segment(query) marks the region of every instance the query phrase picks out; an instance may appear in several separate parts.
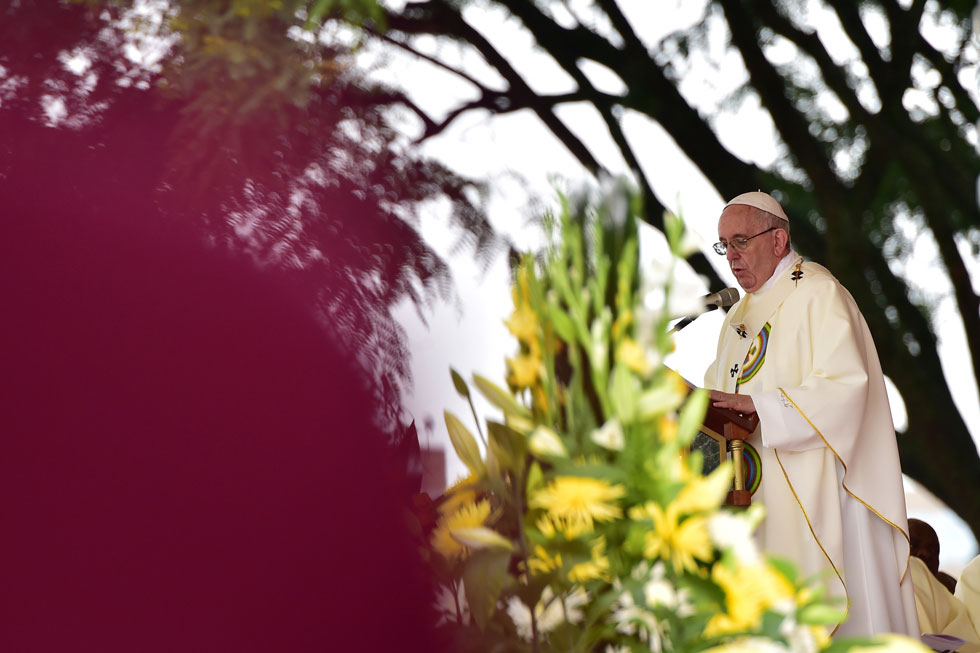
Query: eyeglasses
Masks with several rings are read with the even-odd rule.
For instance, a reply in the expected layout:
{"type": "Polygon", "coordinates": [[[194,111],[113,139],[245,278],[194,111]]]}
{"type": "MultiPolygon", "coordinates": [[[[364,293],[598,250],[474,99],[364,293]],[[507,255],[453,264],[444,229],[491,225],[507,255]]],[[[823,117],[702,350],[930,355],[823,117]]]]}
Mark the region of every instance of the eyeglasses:
{"type": "Polygon", "coordinates": [[[720,255],[725,255],[730,245],[734,251],[739,252],[745,251],[748,247],[749,241],[762,235],[778,228],[779,227],[770,227],[770,228],[753,236],[740,238],[734,238],[730,241],[721,240],[713,245],[714,251],[720,255]]]}

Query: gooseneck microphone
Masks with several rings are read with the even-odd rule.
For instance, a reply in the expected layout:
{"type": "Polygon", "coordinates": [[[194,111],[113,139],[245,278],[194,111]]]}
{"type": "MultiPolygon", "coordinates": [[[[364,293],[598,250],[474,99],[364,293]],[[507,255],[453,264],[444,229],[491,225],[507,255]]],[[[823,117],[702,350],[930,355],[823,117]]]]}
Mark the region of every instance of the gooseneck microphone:
{"type": "Polygon", "coordinates": [[[726,308],[731,306],[739,300],[739,294],[736,288],[730,287],[722,290],[716,293],[704,296],[704,302],[706,306],[726,308]]]}
{"type": "Polygon", "coordinates": [[[715,293],[706,295],[703,298],[704,308],[696,314],[685,317],[679,321],[670,329],[669,333],[673,333],[683,328],[695,320],[701,313],[718,308],[726,308],[731,306],[739,300],[740,296],[738,290],[732,287],[729,287],[715,293]]]}

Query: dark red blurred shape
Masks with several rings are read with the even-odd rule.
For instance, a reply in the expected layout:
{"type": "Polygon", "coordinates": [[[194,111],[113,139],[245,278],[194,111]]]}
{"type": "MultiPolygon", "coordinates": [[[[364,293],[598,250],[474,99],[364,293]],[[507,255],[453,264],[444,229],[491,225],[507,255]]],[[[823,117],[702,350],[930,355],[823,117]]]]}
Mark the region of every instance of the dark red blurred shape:
{"type": "Polygon", "coordinates": [[[431,650],[427,590],[400,518],[401,507],[380,435],[371,424],[372,406],[345,353],[331,344],[283,284],[243,264],[196,246],[191,238],[142,225],[137,214],[116,220],[88,215],[34,215],[24,203],[4,215],[0,248],[0,650],[9,653],[91,651],[99,653],[431,650]]]}

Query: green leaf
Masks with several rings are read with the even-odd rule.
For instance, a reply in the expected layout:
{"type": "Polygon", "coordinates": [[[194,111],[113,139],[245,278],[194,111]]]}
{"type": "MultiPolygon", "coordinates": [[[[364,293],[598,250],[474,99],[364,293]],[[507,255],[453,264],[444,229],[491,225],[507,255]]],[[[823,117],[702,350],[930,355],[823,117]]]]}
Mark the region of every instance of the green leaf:
{"type": "Polygon", "coordinates": [[[771,639],[775,639],[780,637],[779,627],[785,622],[785,615],[779,612],[768,610],[762,616],[760,627],[760,634],[764,637],[771,639]]]}
{"type": "Polygon", "coordinates": [[[535,427],[535,423],[530,419],[512,414],[505,414],[505,424],[519,434],[526,436],[532,432],[535,427]]]}
{"type": "Polygon", "coordinates": [[[830,605],[817,603],[806,606],[799,611],[797,617],[799,623],[811,625],[827,625],[836,624],[842,621],[845,615],[845,611],[839,608],[830,605]]]}
{"type": "Polygon", "coordinates": [[[444,417],[450,439],[459,458],[475,476],[481,476],[486,473],[486,468],[476,441],[468,430],[456,416],[445,410],[444,417]]]}
{"type": "Polygon", "coordinates": [[[468,398],[470,395],[468,387],[464,379],[451,367],[450,371],[453,384],[458,394],[463,397],[468,398]]]}
{"type": "Polygon", "coordinates": [[[628,481],[628,472],[621,467],[599,463],[582,463],[569,459],[551,459],[553,466],[552,471],[554,476],[566,475],[605,480],[614,483],[621,483],[628,481]]]}
{"type": "Polygon", "coordinates": [[[766,560],[768,564],[788,580],[792,583],[797,584],[798,572],[793,562],[785,558],[774,556],[768,556],[766,560]]]}
{"type": "Polygon", "coordinates": [[[523,461],[526,450],[525,440],[524,436],[508,426],[496,422],[488,421],[487,425],[489,436],[489,446],[494,453],[500,463],[510,469],[514,469],[523,461]]]}
{"type": "Polygon", "coordinates": [[[319,25],[323,17],[330,9],[333,4],[333,0],[317,0],[310,10],[306,26],[308,30],[319,25]]]}
{"type": "Polygon", "coordinates": [[[672,254],[679,257],[681,250],[681,243],[683,239],[685,228],[683,220],[679,217],[671,212],[664,212],[664,218],[665,232],[672,254]]]}
{"type": "Polygon", "coordinates": [[[702,475],[704,468],[704,454],[701,450],[692,448],[688,456],[687,466],[692,475],[702,475]]]}
{"type": "Polygon", "coordinates": [[[491,404],[504,411],[505,414],[514,414],[525,417],[531,417],[531,413],[524,407],[520,405],[517,401],[511,394],[480,375],[474,374],[473,379],[474,383],[479,391],[491,404]]]}
{"type": "Polygon", "coordinates": [[[677,440],[685,445],[691,442],[699,430],[707,410],[709,399],[708,390],[698,389],[691,392],[680,413],[678,420],[677,440]]]}
{"type": "Polygon", "coordinates": [[[638,394],[634,376],[626,365],[617,362],[614,366],[609,390],[613,413],[623,425],[629,425],[634,421],[637,404],[638,394]]]}
{"type": "Polygon", "coordinates": [[[510,559],[510,552],[498,549],[488,549],[475,552],[466,563],[462,576],[466,596],[472,618],[481,630],[485,628],[494,611],[497,600],[508,576],[507,571],[510,559]]]}
{"type": "Polygon", "coordinates": [[[647,420],[661,415],[678,407],[684,399],[684,395],[670,383],[662,383],[642,393],[638,400],[639,419],[647,420]]]}
{"type": "Polygon", "coordinates": [[[548,303],[548,313],[549,319],[557,334],[561,339],[567,343],[573,343],[575,340],[575,326],[570,316],[559,306],[555,303],[548,303]]]}
{"type": "Polygon", "coordinates": [[[843,637],[839,638],[834,638],[831,643],[827,648],[821,649],[821,653],[858,653],[863,650],[868,649],[888,650],[880,648],[885,644],[880,640],[868,637],[843,637]]]}
{"type": "Polygon", "coordinates": [[[526,485],[526,496],[532,496],[537,489],[542,486],[544,482],[542,469],[539,463],[536,461],[531,464],[529,470],[526,485]]]}
{"type": "Polygon", "coordinates": [[[503,479],[503,470],[507,465],[506,461],[500,460],[499,451],[492,445],[488,443],[485,461],[485,465],[487,472],[487,477],[495,479],[503,479]]]}
{"type": "Polygon", "coordinates": [[[647,535],[650,530],[649,523],[639,523],[630,519],[630,525],[622,545],[623,550],[635,556],[641,555],[645,549],[647,535]]]}

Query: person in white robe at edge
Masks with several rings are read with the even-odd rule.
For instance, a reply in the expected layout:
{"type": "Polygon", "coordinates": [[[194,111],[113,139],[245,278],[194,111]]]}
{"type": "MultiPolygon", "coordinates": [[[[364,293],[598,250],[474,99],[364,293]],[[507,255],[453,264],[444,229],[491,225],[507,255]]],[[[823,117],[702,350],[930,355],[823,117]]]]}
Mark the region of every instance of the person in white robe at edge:
{"type": "Polygon", "coordinates": [[[920,638],[909,565],[910,548],[902,478],[895,433],[878,356],[866,322],[849,292],[823,266],[804,260],[790,248],[790,221],[780,204],[767,193],[749,192],[732,199],[721,213],[715,251],[726,258],[745,296],[729,310],[720,335],[716,358],[704,377],[714,406],[758,415],[760,426],[747,442],[759,450],[762,477],[753,501],[763,503],[767,515],[756,533],[762,550],[792,560],[803,576],[824,571],[829,595],[847,598],[845,620],[833,629],[837,637],[898,633],[920,638]]]}

